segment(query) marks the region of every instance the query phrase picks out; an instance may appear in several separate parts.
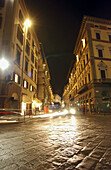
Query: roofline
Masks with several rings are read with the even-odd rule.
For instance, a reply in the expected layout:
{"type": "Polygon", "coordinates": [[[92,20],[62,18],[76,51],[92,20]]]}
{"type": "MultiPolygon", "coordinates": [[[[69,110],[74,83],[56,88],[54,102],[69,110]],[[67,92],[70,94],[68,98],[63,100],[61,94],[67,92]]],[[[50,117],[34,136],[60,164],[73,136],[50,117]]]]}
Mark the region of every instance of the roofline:
{"type": "Polygon", "coordinates": [[[87,21],[95,22],[104,24],[111,25],[111,20],[94,17],[88,16],[85,15],[82,20],[82,22],[79,33],[77,39],[73,53],[74,55],[76,53],[76,49],[80,40],[81,35],[83,32],[83,30],[87,21]]]}

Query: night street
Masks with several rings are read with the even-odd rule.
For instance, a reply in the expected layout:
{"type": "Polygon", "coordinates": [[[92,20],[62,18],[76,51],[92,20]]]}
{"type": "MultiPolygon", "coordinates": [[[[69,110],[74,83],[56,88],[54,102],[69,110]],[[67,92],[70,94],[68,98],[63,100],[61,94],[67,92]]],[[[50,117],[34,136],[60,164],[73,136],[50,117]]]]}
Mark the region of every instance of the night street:
{"type": "Polygon", "coordinates": [[[38,118],[28,121],[24,123],[0,125],[0,169],[7,170],[29,170],[34,169],[32,170],[57,169],[63,170],[65,169],[69,170],[78,169],[93,169],[98,170],[107,169],[107,170],[111,169],[111,116],[106,115],[106,116],[102,115],[98,116],[96,115],[92,116],[82,115],[76,115],[72,116],[67,114],[66,116],[62,116],[51,118],[38,118]]]}

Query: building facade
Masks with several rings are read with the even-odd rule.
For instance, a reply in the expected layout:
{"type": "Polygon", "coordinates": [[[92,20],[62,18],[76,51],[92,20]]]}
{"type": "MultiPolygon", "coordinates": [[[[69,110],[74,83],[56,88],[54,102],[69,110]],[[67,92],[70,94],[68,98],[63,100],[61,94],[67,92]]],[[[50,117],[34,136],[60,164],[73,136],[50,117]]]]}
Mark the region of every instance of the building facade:
{"type": "Polygon", "coordinates": [[[47,106],[51,103],[52,103],[54,98],[52,88],[50,82],[51,79],[48,65],[45,55],[44,48],[43,50],[43,45],[44,44],[40,43],[41,54],[41,58],[38,66],[38,98],[42,101],[43,105],[44,106],[42,107],[47,106]]]}
{"type": "Polygon", "coordinates": [[[24,0],[1,0],[0,3],[0,58],[4,58],[9,62],[9,66],[6,70],[2,71],[0,69],[0,108],[10,108],[16,110],[22,110],[22,113],[27,113],[34,114],[37,108],[41,108],[42,102],[38,97],[38,88],[37,84],[39,71],[38,70],[38,66],[40,66],[41,62],[41,54],[42,56],[40,45],[36,34],[35,33],[33,26],[29,28],[24,24],[26,20],[29,16],[24,0]]]}
{"type": "Polygon", "coordinates": [[[76,56],[76,60],[70,74],[67,85],[65,86],[63,96],[64,100],[67,105],[74,105],[80,108],[81,110],[85,105],[85,112],[92,113],[90,112],[95,112],[99,113],[104,112],[111,112],[111,21],[103,19],[85,16],[83,19],[80,30],[74,50],[74,55],[76,56]]]}

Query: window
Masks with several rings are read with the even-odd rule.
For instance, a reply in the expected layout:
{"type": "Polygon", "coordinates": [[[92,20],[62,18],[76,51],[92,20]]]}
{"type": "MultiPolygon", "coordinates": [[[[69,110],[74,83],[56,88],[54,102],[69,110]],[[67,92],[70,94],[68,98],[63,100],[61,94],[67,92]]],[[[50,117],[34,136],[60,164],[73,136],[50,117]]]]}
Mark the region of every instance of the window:
{"type": "Polygon", "coordinates": [[[90,74],[89,72],[88,77],[89,83],[90,81],[90,74]]]}
{"type": "Polygon", "coordinates": [[[28,29],[27,37],[29,41],[31,39],[31,35],[28,29]]]}
{"type": "Polygon", "coordinates": [[[101,70],[101,78],[104,79],[106,78],[105,74],[105,70],[101,70]]]}
{"type": "Polygon", "coordinates": [[[24,21],[22,12],[21,11],[20,9],[19,13],[19,17],[20,21],[24,22],[22,21],[24,21]]]}
{"type": "Polygon", "coordinates": [[[33,50],[31,56],[31,60],[34,64],[34,55],[33,50]]]}
{"type": "Polygon", "coordinates": [[[99,49],[98,48],[98,53],[99,57],[103,58],[103,50],[99,49]]]}
{"type": "Polygon", "coordinates": [[[15,82],[18,83],[18,76],[19,75],[15,74],[15,82]]]}
{"type": "Polygon", "coordinates": [[[85,68],[85,58],[83,61],[84,65],[85,68]]]}
{"type": "Polygon", "coordinates": [[[79,62],[79,57],[80,56],[76,55],[76,61],[79,62]]]}
{"type": "Polygon", "coordinates": [[[5,0],[0,0],[0,8],[3,8],[5,4],[5,0]]]}
{"type": "Polygon", "coordinates": [[[110,56],[111,58],[111,47],[109,47],[110,56]]]}
{"type": "Polygon", "coordinates": [[[35,70],[35,83],[37,79],[37,74],[35,70]]]}
{"type": "Polygon", "coordinates": [[[30,47],[28,41],[26,41],[26,51],[29,56],[30,53],[30,47]]]}
{"type": "Polygon", "coordinates": [[[14,72],[13,73],[13,81],[20,84],[20,76],[14,72]]]}
{"type": "Polygon", "coordinates": [[[17,63],[20,67],[20,61],[21,53],[17,48],[17,52],[16,61],[17,63]]]}
{"type": "Polygon", "coordinates": [[[26,80],[24,80],[23,85],[24,88],[27,88],[27,84],[26,80]]]}
{"type": "Polygon", "coordinates": [[[85,84],[87,84],[87,77],[85,77],[85,84]]]}
{"type": "Polygon", "coordinates": [[[31,77],[33,80],[33,68],[31,68],[31,77]]]}
{"type": "Polygon", "coordinates": [[[23,86],[24,88],[28,88],[28,83],[25,79],[23,82],[23,86]]]}
{"type": "Polygon", "coordinates": [[[100,40],[100,33],[96,33],[96,39],[100,40]]]}
{"type": "Polygon", "coordinates": [[[84,39],[82,39],[82,45],[84,49],[86,45],[86,40],[84,39]]]}
{"type": "Polygon", "coordinates": [[[0,29],[2,26],[2,16],[0,14],[0,29]]]}
{"type": "Polygon", "coordinates": [[[32,39],[32,46],[34,49],[34,41],[32,39]]]}
{"type": "Polygon", "coordinates": [[[37,70],[37,60],[35,60],[35,67],[37,70]]]}
{"type": "Polygon", "coordinates": [[[21,25],[18,25],[17,36],[18,41],[19,40],[22,45],[23,45],[23,32],[20,26],[21,25]]]}
{"type": "Polygon", "coordinates": [[[88,63],[88,54],[86,54],[86,57],[88,63]]]}
{"type": "Polygon", "coordinates": [[[109,35],[109,41],[111,41],[111,35],[109,35]]]}
{"type": "Polygon", "coordinates": [[[34,86],[30,85],[30,89],[28,90],[33,91],[33,87],[34,86]]]}
{"type": "Polygon", "coordinates": [[[26,58],[25,61],[25,71],[28,72],[28,62],[26,58]]]}
{"type": "Polygon", "coordinates": [[[96,25],[94,26],[98,28],[100,26],[96,25]]]}

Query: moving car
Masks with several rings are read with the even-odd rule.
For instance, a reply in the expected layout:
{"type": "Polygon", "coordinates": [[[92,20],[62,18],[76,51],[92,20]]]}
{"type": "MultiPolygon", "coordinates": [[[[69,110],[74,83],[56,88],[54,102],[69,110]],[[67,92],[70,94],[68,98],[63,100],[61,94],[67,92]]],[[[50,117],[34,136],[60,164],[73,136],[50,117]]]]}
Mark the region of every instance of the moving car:
{"type": "Polygon", "coordinates": [[[19,112],[17,112],[9,110],[0,110],[0,122],[18,122],[22,120],[23,118],[19,112]]]}

